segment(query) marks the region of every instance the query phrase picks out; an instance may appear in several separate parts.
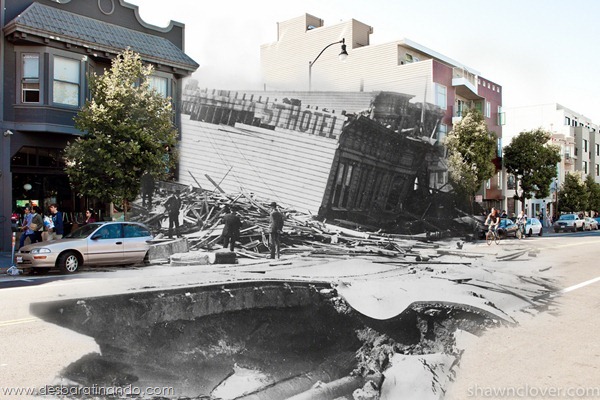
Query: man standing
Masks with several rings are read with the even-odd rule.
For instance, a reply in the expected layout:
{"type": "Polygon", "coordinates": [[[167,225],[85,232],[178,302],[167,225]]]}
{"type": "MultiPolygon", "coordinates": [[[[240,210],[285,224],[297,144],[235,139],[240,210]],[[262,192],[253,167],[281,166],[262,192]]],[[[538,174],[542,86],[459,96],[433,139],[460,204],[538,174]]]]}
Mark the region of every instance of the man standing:
{"type": "Polygon", "coordinates": [[[238,240],[240,232],[241,223],[241,219],[226,206],[224,209],[225,214],[223,217],[223,221],[224,225],[222,234],[223,240],[223,248],[229,248],[233,253],[234,249],[236,240],[238,240]]]}
{"type": "Polygon", "coordinates": [[[24,210],[25,214],[23,220],[23,224],[21,228],[23,231],[20,237],[19,244],[19,248],[24,247],[25,241],[29,236],[30,240],[30,243],[34,243],[34,236],[35,232],[29,227],[33,218],[34,214],[32,214],[29,205],[24,210]]]}
{"type": "Polygon", "coordinates": [[[181,200],[179,196],[179,190],[175,190],[177,191],[167,199],[164,205],[168,213],[169,219],[169,225],[168,234],[169,238],[173,238],[173,227],[175,227],[175,233],[177,237],[180,237],[179,230],[179,212],[181,205],[181,200]]]}
{"type": "Polygon", "coordinates": [[[53,225],[53,228],[48,229],[48,240],[57,240],[62,238],[64,233],[64,229],[63,216],[62,212],[58,211],[58,207],[56,203],[52,203],[49,207],[50,212],[53,225]]]}
{"type": "Polygon", "coordinates": [[[278,211],[276,202],[272,202],[270,205],[271,209],[270,216],[270,258],[274,259],[276,253],[278,259],[280,256],[280,236],[283,228],[284,222],[283,215],[278,211]]]}
{"type": "Polygon", "coordinates": [[[148,207],[151,211],[152,207],[152,199],[155,187],[154,179],[150,173],[146,172],[141,178],[141,189],[142,203],[142,207],[148,207]]]}

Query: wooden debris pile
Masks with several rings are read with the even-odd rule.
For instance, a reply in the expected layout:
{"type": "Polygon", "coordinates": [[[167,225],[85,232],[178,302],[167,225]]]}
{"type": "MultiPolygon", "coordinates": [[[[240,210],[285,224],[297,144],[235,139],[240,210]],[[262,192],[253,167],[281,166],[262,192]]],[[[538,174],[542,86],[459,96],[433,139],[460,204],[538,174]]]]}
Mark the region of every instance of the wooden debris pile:
{"type": "MultiPolygon", "coordinates": [[[[182,204],[180,212],[180,233],[187,238],[190,250],[217,250],[221,248],[221,236],[223,228],[222,219],[226,205],[242,219],[242,226],[235,251],[240,256],[252,258],[262,258],[269,254],[269,234],[270,216],[269,201],[257,199],[253,194],[243,191],[236,194],[232,194],[189,187],[178,188],[182,204]]],[[[426,234],[414,235],[389,234],[381,231],[373,232],[365,231],[358,225],[351,229],[347,221],[319,221],[309,214],[301,213],[293,209],[279,208],[285,218],[281,246],[281,254],[303,253],[318,257],[365,255],[377,255],[386,257],[407,256],[417,256],[413,248],[438,248],[429,240],[438,238],[426,234]]],[[[156,193],[151,210],[142,209],[140,199],[133,203],[133,215],[130,219],[147,224],[157,235],[157,239],[161,239],[168,231],[168,216],[163,204],[173,191],[173,187],[162,188],[156,193]]]]}

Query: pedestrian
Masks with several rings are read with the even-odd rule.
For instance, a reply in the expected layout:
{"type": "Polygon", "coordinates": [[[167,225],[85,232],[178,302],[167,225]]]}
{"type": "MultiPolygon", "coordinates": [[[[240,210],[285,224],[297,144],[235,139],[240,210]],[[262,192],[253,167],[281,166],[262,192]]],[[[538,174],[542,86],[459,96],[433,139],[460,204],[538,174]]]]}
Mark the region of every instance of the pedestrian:
{"type": "Polygon", "coordinates": [[[154,179],[150,173],[146,172],[141,178],[141,187],[142,203],[142,207],[147,207],[152,210],[152,199],[155,188],[155,184],[154,179]]]}
{"type": "Polygon", "coordinates": [[[166,201],[164,205],[169,217],[169,225],[168,234],[169,238],[173,238],[173,227],[175,227],[175,233],[177,237],[180,237],[179,228],[179,212],[181,205],[181,200],[179,196],[179,190],[176,190],[166,201]]]}
{"type": "Polygon", "coordinates": [[[282,213],[278,211],[277,204],[276,202],[272,202],[270,205],[271,210],[270,215],[270,238],[269,242],[270,248],[270,258],[274,259],[276,253],[278,259],[280,256],[280,238],[282,231],[284,223],[284,219],[282,213]]]}
{"type": "Polygon", "coordinates": [[[31,230],[35,233],[31,237],[31,243],[42,242],[42,233],[44,229],[44,224],[41,207],[37,206],[32,207],[33,212],[33,216],[30,225],[31,230]]]}
{"type": "Polygon", "coordinates": [[[90,208],[88,208],[85,212],[85,216],[86,218],[82,225],[85,225],[90,223],[97,222],[97,221],[94,214],[94,210],[90,208]]]}
{"type": "Polygon", "coordinates": [[[525,235],[525,228],[527,221],[527,217],[523,210],[521,210],[516,220],[517,225],[519,230],[521,231],[522,237],[526,236],[525,235]]]}
{"type": "Polygon", "coordinates": [[[35,232],[31,229],[30,225],[32,221],[34,215],[31,211],[31,209],[29,206],[25,206],[24,213],[23,224],[21,228],[23,232],[20,237],[19,244],[19,249],[25,245],[25,241],[28,237],[30,239],[30,243],[34,243],[34,238],[35,232]]]}
{"type": "Polygon", "coordinates": [[[239,239],[241,224],[241,220],[239,216],[232,212],[230,208],[227,205],[224,209],[225,214],[223,217],[223,221],[224,225],[222,234],[223,242],[223,248],[228,248],[229,246],[230,251],[234,252],[235,242],[239,239]]]}
{"type": "Polygon", "coordinates": [[[62,239],[64,232],[63,213],[58,210],[58,206],[56,203],[52,203],[49,207],[50,212],[52,221],[52,228],[48,228],[48,240],[55,240],[62,239]]]}

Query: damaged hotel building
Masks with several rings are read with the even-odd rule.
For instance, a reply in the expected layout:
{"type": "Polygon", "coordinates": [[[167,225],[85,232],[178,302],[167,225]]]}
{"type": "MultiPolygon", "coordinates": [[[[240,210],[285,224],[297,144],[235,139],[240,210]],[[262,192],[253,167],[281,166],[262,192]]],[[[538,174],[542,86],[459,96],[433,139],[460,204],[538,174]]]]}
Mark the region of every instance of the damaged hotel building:
{"type": "Polygon", "coordinates": [[[505,206],[501,165],[502,111],[502,90],[499,85],[481,77],[479,73],[451,59],[407,39],[374,46],[368,45],[372,28],[354,19],[325,28],[321,19],[307,14],[278,24],[278,41],[261,47],[264,91],[227,91],[197,88],[197,82],[189,81],[183,96],[179,179],[181,183],[236,192],[243,190],[305,212],[366,223],[384,220],[410,204],[414,193],[421,203],[425,194],[448,190],[443,138],[468,109],[477,108],[482,112],[489,129],[498,135],[497,175],[484,186],[478,198],[484,208],[505,206]],[[350,55],[343,63],[336,58],[342,42],[350,55]]]}

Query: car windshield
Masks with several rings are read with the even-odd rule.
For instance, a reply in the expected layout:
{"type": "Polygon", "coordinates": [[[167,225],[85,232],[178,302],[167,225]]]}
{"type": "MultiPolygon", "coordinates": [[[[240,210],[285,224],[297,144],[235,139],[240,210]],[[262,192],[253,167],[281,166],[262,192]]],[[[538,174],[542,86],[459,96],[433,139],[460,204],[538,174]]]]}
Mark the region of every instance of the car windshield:
{"type": "Polygon", "coordinates": [[[559,220],[572,220],[576,217],[573,215],[561,215],[559,218],[559,220]]]}
{"type": "Polygon", "coordinates": [[[83,238],[87,237],[94,231],[99,227],[103,225],[99,223],[90,223],[85,225],[84,225],[64,237],[65,238],[83,238]]]}

